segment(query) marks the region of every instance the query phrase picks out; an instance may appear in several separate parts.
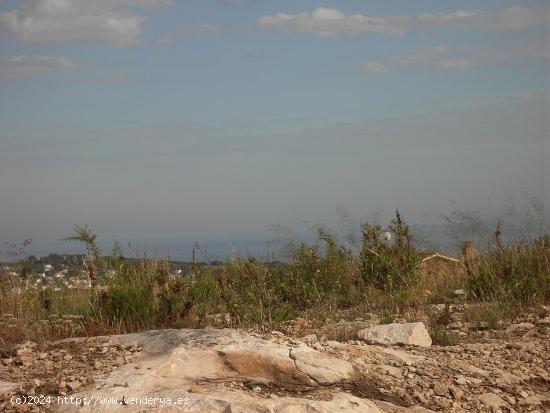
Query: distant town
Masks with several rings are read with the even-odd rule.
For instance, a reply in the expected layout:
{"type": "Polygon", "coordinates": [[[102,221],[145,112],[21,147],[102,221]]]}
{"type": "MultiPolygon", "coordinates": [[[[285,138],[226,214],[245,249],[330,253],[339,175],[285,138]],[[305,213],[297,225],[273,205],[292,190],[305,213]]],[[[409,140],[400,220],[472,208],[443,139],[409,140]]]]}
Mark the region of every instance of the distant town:
{"type": "MultiPolygon", "coordinates": [[[[12,262],[0,262],[0,281],[7,279],[18,282],[20,292],[26,290],[45,290],[49,288],[58,291],[65,289],[84,289],[91,288],[92,284],[84,265],[85,255],[81,254],[59,254],[53,253],[43,257],[36,257],[32,255],[27,258],[12,262]]],[[[225,262],[219,260],[207,261],[167,261],[171,278],[187,276],[195,268],[199,267],[203,269],[222,268],[225,262]]],[[[146,258],[132,258],[118,257],[117,259],[129,265],[136,265],[146,260],[146,258]]],[[[115,275],[115,270],[107,266],[100,278],[107,279],[115,275]]],[[[285,264],[278,261],[270,261],[268,266],[280,266],[285,264]]],[[[113,257],[105,257],[107,263],[115,261],[113,257]]],[[[252,256],[247,259],[252,262],[257,261],[252,256]]]]}
{"type": "MultiPolygon", "coordinates": [[[[20,290],[45,290],[50,288],[57,292],[66,289],[82,289],[91,288],[91,282],[83,264],[85,255],[59,254],[49,254],[48,256],[42,257],[29,256],[28,258],[14,262],[4,263],[0,262],[0,279],[7,278],[20,281],[20,290]]],[[[205,267],[218,267],[223,265],[222,261],[196,262],[168,261],[171,277],[179,277],[187,275],[194,266],[205,267]]],[[[145,259],[127,258],[120,257],[117,259],[122,260],[130,265],[135,265],[145,259]]],[[[108,278],[115,275],[115,269],[106,269],[103,277],[108,278]]]]}

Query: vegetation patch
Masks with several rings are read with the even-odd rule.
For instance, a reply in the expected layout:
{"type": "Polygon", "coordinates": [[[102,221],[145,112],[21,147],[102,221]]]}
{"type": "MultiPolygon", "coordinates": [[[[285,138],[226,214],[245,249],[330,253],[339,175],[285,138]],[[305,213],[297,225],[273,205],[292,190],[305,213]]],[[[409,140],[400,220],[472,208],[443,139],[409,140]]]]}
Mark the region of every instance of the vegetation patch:
{"type": "MultiPolygon", "coordinates": [[[[148,259],[128,260],[115,247],[111,256],[104,256],[96,244],[96,237],[88,227],[77,227],[69,239],[83,243],[87,254],[79,256],[79,267],[74,263],[65,270],[81,274],[83,287],[65,288],[30,288],[30,281],[36,261],[22,259],[0,274],[0,349],[22,341],[141,331],[147,329],[215,326],[222,327],[258,327],[262,329],[283,329],[287,321],[299,317],[331,323],[345,313],[352,319],[373,313],[382,324],[416,320],[429,321],[435,344],[450,345],[458,342],[459,336],[446,328],[452,320],[451,304],[464,306],[464,320],[486,328],[497,328],[500,320],[513,318],[527,308],[539,308],[550,301],[550,253],[547,236],[510,246],[496,245],[493,249],[462,259],[457,267],[460,274],[445,275],[435,291],[430,291],[430,280],[421,274],[421,258],[414,245],[408,226],[398,212],[386,230],[379,225],[363,224],[362,246],[355,254],[326,231],[319,231],[316,243],[292,245],[292,260],[287,263],[272,263],[240,258],[211,266],[198,265],[194,260],[184,272],[177,271],[169,260],[148,259]],[[443,311],[433,312],[433,304],[446,304],[443,311]]],[[[344,331],[334,335],[352,337],[353,331],[344,331]]]]}

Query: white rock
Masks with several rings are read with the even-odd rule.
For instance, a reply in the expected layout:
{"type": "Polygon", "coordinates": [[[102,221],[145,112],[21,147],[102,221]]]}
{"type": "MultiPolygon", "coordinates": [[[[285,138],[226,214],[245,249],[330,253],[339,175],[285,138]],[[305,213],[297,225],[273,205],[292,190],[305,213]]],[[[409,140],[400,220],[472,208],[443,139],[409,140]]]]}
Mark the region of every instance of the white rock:
{"type": "Polygon", "coordinates": [[[400,378],[403,377],[402,370],[400,368],[388,365],[382,365],[381,367],[380,365],[380,370],[383,374],[391,376],[396,378],[400,378]]]}
{"type": "Polygon", "coordinates": [[[317,336],[316,334],[310,334],[303,337],[303,340],[308,343],[316,343],[318,341],[317,336]]]}
{"type": "Polygon", "coordinates": [[[333,357],[329,357],[307,346],[301,346],[291,350],[290,357],[295,361],[296,367],[300,372],[303,372],[317,383],[326,385],[346,381],[357,381],[361,378],[350,362],[333,357]]]}
{"type": "Polygon", "coordinates": [[[501,398],[497,395],[493,393],[485,393],[478,396],[479,400],[489,408],[495,409],[499,409],[501,407],[507,406],[507,403],[501,398]]]}
{"type": "MultiPolygon", "coordinates": [[[[254,387],[251,392],[236,383],[254,382],[304,386],[335,385],[343,381],[359,381],[361,377],[351,363],[302,344],[296,347],[275,343],[231,329],[219,330],[165,330],[110,337],[122,344],[136,339],[143,350],[137,356],[135,362],[124,365],[105,376],[96,378],[97,385],[101,387],[101,397],[117,400],[142,395],[166,399],[188,398],[187,404],[162,408],[158,404],[154,406],[104,405],[91,406],[59,405],[57,412],[96,412],[163,411],[193,413],[217,413],[233,412],[250,413],[267,412],[290,413],[316,412],[325,413],[380,413],[384,411],[373,401],[362,399],[347,393],[335,390],[327,401],[292,397],[266,397],[254,387]],[[237,384],[231,387],[219,386],[220,382],[237,384]],[[198,387],[200,391],[182,391],[198,387]],[[139,364],[143,368],[137,369],[133,368],[139,364]]],[[[98,390],[85,389],[72,396],[76,397],[92,397],[98,390]]]]}
{"type": "Polygon", "coordinates": [[[519,405],[524,406],[540,406],[542,403],[541,398],[535,395],[534,395],[526,397],[522,400],[519,401],[519,405]]]}
{"type": "Polygon", "coordinates": [[[357,332],[358,338],[371,344],[385,345],[400,344],[412,345],[424,347],[430,347],[432,343],[431,338],[423,322],[417,322],[413,323],[400,324],[396,323],[384,325],[380,325],[361,330],[357,332]]]}
{"type": "Polygon", "coordinates": [[[0,381],[0,401],[4,395],[5,396],[6,396],[11,393],[14,392],[19,389],[19,385],[15,383],[0,381]]]}
{"type": "Polygon", "coordinates": [[[536,326],[531,323],[525,322],[521,322],[523,323],[513,324],[511,325],[504,331],[508,334],[522,333],[532,329],[536,326]]]}

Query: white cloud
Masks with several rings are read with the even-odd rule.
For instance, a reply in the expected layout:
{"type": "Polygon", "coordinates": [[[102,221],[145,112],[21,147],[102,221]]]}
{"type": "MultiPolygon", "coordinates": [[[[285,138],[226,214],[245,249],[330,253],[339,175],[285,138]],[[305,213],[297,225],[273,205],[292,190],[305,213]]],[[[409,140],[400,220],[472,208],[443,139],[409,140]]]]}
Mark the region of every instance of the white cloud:
{"type": "Polygon", "coordinates": [[[258,1],[256,0],[218,0],[218,2],[217,2],[220,6],[233,7],[238,7],[253,6],[258,1]]]}
{"type": "Polygon", "coordinates": [[[550,23],[550,5],[530,7],[513,7],[501,10],[487,11],[458,11],[451,13],[422,14],[417,16],[405,17],[399,16],[375,17],[358,14],[346,14],[338,9],[326,8],[318,8],[311,12],[305,12],[294,14],[279,13],[275,16],[262,16],[257,23],[261,27],[285,31],[292,33],[308,33],[325,37],[348,36],[356,36],[366,33],[380,33],[394,35],[400,35],[410,31],[441,27],[452,27],[465,29],[520,30],[550,23]]]}
{"type": "Polygon", "coordinates": [[[16,35],[19,40],[29,43],[105,43],[123,46],[131,44],[137,41],[144,18],[136,14],[129,8],[133,6],[139,6],[147,8],[168,6],[174,4],[174,0],[21,0],[15,10],[0,13],[0,28],[7,30],[16,35]]]}
{"type": "Polygon", "coordinates": [[[98,3],[102,3],[106,5],[136,6],[140,6],[148,8],[152,8],[172,6],[176,4],[175,0],[91,0],[98,3]]]}
{"type": "Polygon", "coordinates": [[[376,73],[384,73],[389,71],[390,67],[386,64],[381,62],[375,61],[376,62],[371,62],[364,65],[363,68],[366,71],[376,73]]]}
{"type": "Polygon", "coordinates": [[[60,70],[73,69],[79,66],[79,64],[69,58],[63,57],[41,56],[23,56],[5,57],[0,57],[0,77],[5,78],[12,78],[45,74],[53,71],[60,70]]]}
{"type": "Polygon", "coordinates": [[[259,19],[258,24],[261,27],[281,30],[293,33],[310,33],[325,37],[346,36],[356,36],[369,32],[396,35],[404,34],[409,23],[409,19],[401,17],[380,18],[367,16],[356,14],[347,15],[338,9],[328,8],[318,8],[311,12],[305,12],[294,15],[280,13],[275,16],[264,16],[259,19]]]}
{"type": "Polygon", "coordinates": [[[550,22],[550,6],[543,6],[527,7],[517,6],[501,10],[487,11],[458,11],[451,13],[421,14],[417,17],[417,21],[421,24],[431,26],[442,26],[469,29],[477,28],[497,30],[520,30],[529,28],[538,25],[543,25],[550,22]]]}
{"type": "Polygon", "coordinates": [[[480,63],[479,59],[443,59],[445,60],[440,60],[433,62],[433,67],[446,70],[459,69],[470,69],[479,67],[480,63]]]}
{"type": "Polygon", "coordinates": [[[462,70],[478,68],[516,59],[544,60],[550,58],[550,50],[547,46],[548,36],[544,36],[515,44],[508,43],[490,47],[484,46],[467,46],[455,47],[442,46],[413,53],[393,56],[383,60],[369,62],[360,68],[365,71],[375,73],[384,73],[394,69],[402,69],[406,68],[419,69],[462,70]]]}

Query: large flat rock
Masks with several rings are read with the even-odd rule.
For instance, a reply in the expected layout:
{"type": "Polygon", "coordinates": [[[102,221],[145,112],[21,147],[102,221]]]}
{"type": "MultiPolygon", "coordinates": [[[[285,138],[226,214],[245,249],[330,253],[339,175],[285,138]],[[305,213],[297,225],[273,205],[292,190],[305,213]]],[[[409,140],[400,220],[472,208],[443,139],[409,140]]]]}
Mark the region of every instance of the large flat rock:
{"type": "Polygon", "coordinates": [[[389,410],[379,407],[375,402],[339,390],[339,386],[362,380],[362,376],[351,362],[308,347],[302,343],[274,342],[234,330],[166,330],[108,337],[104,339],[121,343],[136,342],[142,349],[137,359],[112,372],[105,377],[96,379],[95,387],[71,395],[85,401],[79,405],[75,403],[55,406],[58,412],[111,412],[148,411],[203,413],[325,413],[333,412],[352,413],[381,413],[389,410]],[[309,398],[300,395],[302,390],[318,389],[324,397],[309,398]],[[144,397],[157,398],[155,403],[145,402],[144,397]],[[276,389],[285,389],[286,394],[278,395],[276,389]]]}
{"type": "Polygon", "coordinates": [[[410,323],[400,324],[396,323],[384,325],[379,325],[360,330],[357,333],[358,338],[370,344],[385,345],[401,344],[418,346],[423,347],[430,347],[432,343],[431,338],[423,322],[410,323]]]}

